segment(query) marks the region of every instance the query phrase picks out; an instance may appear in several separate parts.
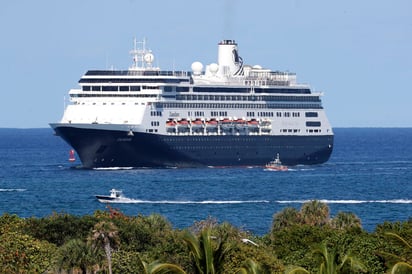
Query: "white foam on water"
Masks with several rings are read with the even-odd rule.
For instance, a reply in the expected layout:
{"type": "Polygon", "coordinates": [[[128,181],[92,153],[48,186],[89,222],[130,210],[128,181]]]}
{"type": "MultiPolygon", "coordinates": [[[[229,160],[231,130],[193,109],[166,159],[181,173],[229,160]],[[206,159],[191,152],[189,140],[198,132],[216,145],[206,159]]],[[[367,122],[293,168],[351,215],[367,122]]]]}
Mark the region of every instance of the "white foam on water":
{"type": "Polygon", "coordinates": [[[0,189],[0,192],[21,192],[26,191],[26,189],[0,189]]]}
{"type": "Polygon", "coordinates": [[[233,204],[254,203],[270,203],[270,201],[264,200],[205,200],[201,201],[183,200],[144,200],[125,198],[120,198],[115,200],[109,201],[106,202],[111,203],[127,203],[132,204],[130,203],[141,204],[233,204]]]}
{"type": "MultiPolygon", "coordinates": [[[[380,200],[334,200],[322,199],[318,199],[320,202],[328,204],[352,204],[373,203],[382,203],[403,204],[411,204],[412,200],[406,199],[400,199],[380,200]]],[[[280,200],[274,202],[282,204],[295,203],[304,203],[312,201],[313,200],[280,200]]]]}
{"type": "Polygon", "coordinates": [[[104,168],[92,168],[95,170],[104,170],[102,171],[107,170],[130,170],[134,168],[132,167],[106,167],[104,168]]]}

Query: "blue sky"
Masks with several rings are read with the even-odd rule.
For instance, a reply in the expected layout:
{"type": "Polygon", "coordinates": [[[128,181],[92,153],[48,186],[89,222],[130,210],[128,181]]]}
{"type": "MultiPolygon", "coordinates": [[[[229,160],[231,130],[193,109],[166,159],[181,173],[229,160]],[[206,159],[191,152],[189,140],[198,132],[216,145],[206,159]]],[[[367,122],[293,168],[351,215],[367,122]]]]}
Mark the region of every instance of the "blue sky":
{"type": "Polygon", "coordinates": [[[406,0],[383,1],[362,0],[331,1],[325,0],[257,0],[253,1],[233,0],[184,1],[84,0],[59,1],[51,0],[17,0],[2,2],[0,10],[0,74],[2,99],[0,103],[0,127],[16,127],[21,128],[48,127],[48,123],[59,121],[63,113],[64,101],[69,89],[77,87],[77,82],[86,70],[112,68],[127,69],[131,63],[128,53],[132,46],[133,38],[147,38],[148,47],[154,51],[156,64],[165,70],[172,69],[189,70],[193,61],[201,61],[204,65],[217,61],[217,43],[223,39],[235,39],[239,45],[239,52],[246,64],[258,65],[275,70],[286,70],[297,73],[298,81],[310,84],[314,90],[324,92],[323,103],[333,127],[412,127],[412,89],[409,83],[412,79],[412,1],[406,0]]]}

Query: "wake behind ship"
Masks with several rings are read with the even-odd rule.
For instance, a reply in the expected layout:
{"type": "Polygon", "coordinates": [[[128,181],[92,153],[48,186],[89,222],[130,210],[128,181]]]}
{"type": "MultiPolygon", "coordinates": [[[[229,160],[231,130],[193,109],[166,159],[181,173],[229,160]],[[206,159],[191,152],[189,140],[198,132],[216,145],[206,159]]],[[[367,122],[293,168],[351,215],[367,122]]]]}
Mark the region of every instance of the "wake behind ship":
{"type": "Polygon", "coordinates": [[[232,40],[223,40],[218,45],[218,62],[203,67],[202,63],[194,62],[190,71],[163,71],[153,65],[154,57],[152,51],[146,49],[145,42],[135,42],[132,52],[133,64],[128,70],[89,70],[79,81],[79,88],[69,90],[70,101],[60,122],[50,124],[57,134],[75,149],[84,168],[117,167],[185,167],[208,166],[263,166],[278,154],[285,165],[303,165],[323,163],[329,159],[333,146],[333,133],[322,105],[319,92],[312,92],[309,86],[296,83],[295,73],[272,71],[257,65],[245,65],[238,53],[237,43],[232,40]]]}

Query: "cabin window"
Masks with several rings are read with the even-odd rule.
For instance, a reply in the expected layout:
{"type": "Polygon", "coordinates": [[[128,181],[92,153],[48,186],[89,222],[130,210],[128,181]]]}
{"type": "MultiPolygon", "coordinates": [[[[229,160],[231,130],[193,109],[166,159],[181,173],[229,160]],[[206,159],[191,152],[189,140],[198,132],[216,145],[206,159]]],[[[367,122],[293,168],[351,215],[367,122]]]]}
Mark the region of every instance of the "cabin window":
{"type": "Polygon", "coordinates": [[[306,112],[305,115],[305,117],[318,117],[318,113],[316,112],[306,112]]]}
{"type": "Polygon", "coordinates": [[[150,114],[152,116],[162,116],[162,112],[160,111],[151,111],[150,114]]]}
{"type": "Polygon", "coordinates": [[[173,87],[169,86],[165,86],[164,89],[165,92],[172,92],[173,91],[173,87]]]}
{"type": "Polygon", "coordinates": [[[307,127],[319,127],[321,126],[321,122],[319,121],[307,121],[306,124],[307,127]]]}
{"type": "Polygon", "coordinates": [[[102,89],[102,91],[107,91],[109,92],[118,91],[118,86],[103,86],[102,89]]]}

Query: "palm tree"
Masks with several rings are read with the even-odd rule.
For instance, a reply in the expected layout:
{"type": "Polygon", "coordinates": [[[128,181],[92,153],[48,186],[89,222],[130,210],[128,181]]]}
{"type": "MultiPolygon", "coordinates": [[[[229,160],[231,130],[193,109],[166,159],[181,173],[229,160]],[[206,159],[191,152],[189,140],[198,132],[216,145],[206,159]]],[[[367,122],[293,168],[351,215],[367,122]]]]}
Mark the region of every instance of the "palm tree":
{"type": "Polygon", "coordinates": [[[324,203],[317,200],[313,200],[303,204],[300,210],[301,221],[305,224],[307,224],[313,226],[321,226],[326,224],[329,220],[329,207],[324,203]]]}
{"type": "Polygon", "coordinates": [[[412,245],[405,240],[404,238],[399,235],[395,233],[389,232],[385,233],[385,235],[394,239],[403,245],[406,249],[405,254],[403,255],[398,255],[390,253],[384,252],[380,252],[384,255],[396,261],[391,270],[392,274],[412,273],[412,259],[410,255],[412,251],[412,245]]]}
{"type": "Polygon", "coordinates": [[[299,213],[297,209],[292,207],[287,207],[280,211],[281,212],[275,214],[273,218],[272,231],[277,231],[290,226],[297,224],[299,224],[300,220],[300,218],[299,213]]]}
{"type": "Polygon", "coordinates": [[[336,229],[343,230],[350,228],[361,228],[361,222],[360,218],[353,213],[349,212],[339,212],[331,221],[331,226],[336,229]]]}
{"type": "Polygon", "coordinates": [[[171,229],[172,226],[171,225],[164,216],[163,216],[159,214],[151,214],[145,218],[146,223],[148,224],[150,228],[158,230],[171,229]]]}
{"type": "Polygon", "coordinates": [[[230,248],[225,247],[226,243],[226,236],[223,236],[223,239],[217,239],[216,237],[212,237],[210,229],[206,229],[202,231],[198,237],[188,231],[187,231],[183,238],[190,250],[190,256],[193,262],[195,274],[215,274],[222,273],[224,259],[228,252],[230,248]]]}
{"type": "Polygon", "coordinates": [[[90,239],[92,243],[93,247],[97,248],[100,247],[104,249],[106,256],[108,262],[109,274],[112,274],[111,253],[113,248],[116,248],[119,243],[118,230],[116,226],[111,222],[101,221],[95,225],[90,239]]]}
{"type": "Polygon", "coordinates": [[[88,269],[95,264],[95,260],[94,260],[92,255],[92,251],[88,245],[83,241],[79,239],[72,239],[59,248],[59,254],[57,264],[59,269],[73,270],[75,268],[81,268],[82,273],[86,274],[88,269]]]}
{"type": "Polygon", "coordinates": [[[348,273],[348,268],[354,270],[358,270],[365,271],[365,266],[359,261],[355,257],[348,255],[344,255],[339,263],[339,256],[334,252],[330,252],[324,242],[321,246],[313,251],[313,255],[320,257],[319,274],[333,274],[348,273]]]}
{"type": "MultiPolygon", "coordinates": [[[[313,250],[313,255],[319,258],[319,274],[338,274],[351,273],[350,270],[359,271],[365,271],[366,267],[358,260],[354,257],[349,255],[344,255],[341,261],[338,255],[334,252],[330,252],[324,242],[319,247],[313,250]]],[[[292,267],[285,272],[288,274],[309,274],[309,271],[302,267],[292,267]]]]}

